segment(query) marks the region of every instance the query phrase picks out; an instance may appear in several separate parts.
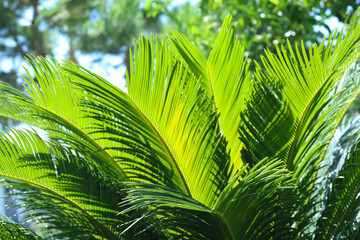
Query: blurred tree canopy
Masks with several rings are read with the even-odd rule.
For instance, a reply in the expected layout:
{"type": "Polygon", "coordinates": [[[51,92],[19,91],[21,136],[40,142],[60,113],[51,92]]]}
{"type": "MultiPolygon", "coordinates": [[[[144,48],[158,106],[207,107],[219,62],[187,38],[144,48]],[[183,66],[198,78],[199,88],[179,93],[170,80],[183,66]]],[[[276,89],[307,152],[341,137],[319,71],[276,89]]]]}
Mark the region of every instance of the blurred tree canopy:
{"type": "Polygon", "coordinates": [[[159,15],[148,17],[149,15],[145,9],[141,7],[142,0],[124,0],[120,1],[108,0],[95,0],[91,1],[83,0],[72,1],[66,0],[58,0],[54,6],[41,12],[45,20],[48,25],[50,30],[54,30],[67,37],[69,44],[69,48],[68,55],[70,60],[77,62],[74,52],[77,50],[83,53],[125,54],[125,59],[128,52],[128,46],[130,46],[134,38],[138,36],[141,32],[147,32],[149,31],[157,33],[161,31],[161,23],[159,20],[159,15]]]}
{"type": "MultiPolygon", "coordinates": [[[[3,0],[0,5],[0,66],[3,66],[3,62],[10,59],[14,61],[19,57],[23,58],[26,54],[31,53],[44,56],[46,52],[50,52],[51,48],[44,39],[47,34],[45,31],[41,31],[39,27],[39,21],[38,0],[3,0]],[[29,19],[25,17],[25,12],[30,10],[33,12],[29,19]]],[[[0,68],[0,79],[16,86],[16,70],[13,68],[6,71],[0,68]]]]}
{"type": "Polygon", "coordinates": [[[241,42],[246,46],[248,56],[252,59],[258,60],[260,54],[264,48],[273,49],[275,43],[283,43],[285,37],[289,37],[292,42],[298,43],[302,40],[307,41],[316,41],[323,37],[323,33],[319,31],[319,26],[331,29],[329,19],[335,17],[343,23],[348,12],[357,7],[359,0],[295,0],[291,1],[271,0],[211,0],[189,1],[161,0],[152,1],[146,0],[124,0],[120,1],[110,0],[57,0],[53,1],[37,0],[2,0],[0,4],[0,79],[16,86],[19,66],[23,63],[23,58],[28,54],[56,56],[55,48],[66,48],[67,53],[66,58],[79,63],[76,52],[82,54],[99,54],[93,61],[103,61],[105,54],[113,54],[121,57],[123,63],[128,63],[128,47],[132,45],[132,40],[141,33],[147,34],[151,32],[168,34],[170,28],[186,34],[203,52],[207,54],[225,16],[230,13],[238,20],[238,32],[241,42]],[[59,42],[60,38],[65,39],[67,46],[62,46],[59,42]]]}
{"type": "Polygon", "coordinates": [[[328,20],[337,18],[339,22],[344,22],[351,11],[357,8],[360,0],[296,0],[289,1],[275,0],[201,0],[195,6],[189,2],[172,9],[170,4],[163,1],[157,1],[147,5],[151,9],[155,15],[161,13],[167,16],[169,20],[168,27],[184,33],[190,39],[202,50],[204,54],[208,54],[211,47],[210,43],[214,42],[215,37],[219,31],[222,22],[226,15],[231,13],[238,22],[237,34],[247,50],[247,53],[251,59],[259,60],[264,48],[274,49],[274,44],[284,44],[285,38],[289,38],[292,43],[309,42],[319,42],[325,35],[319,30],[321,26],[330,32],[333,21],[328,20]],[[155,4],[157,8],[152,8],[155,4]]]}
{"type": "Polygon", "coordinates": [[[59,43],[57,40],[61,37],[65,38],[67,42],[68,51],[67,58],[73,61],[77,62],[75,51],[85,53],[119,54],[128,52],[127,46],[131,45],[133,39],[141,33],[145,31],[159,32],[161,29],[161,23],[156,15],[149,18],[145,9],[141,7],[142,0],[124,0],[120,1],[108,0],[95,0],[91,1],[83,0],[58,0],[54,1],[28,0],[3,0],[0,5],[0,78],[5,81],[16,86],[16,69],[20,66],[14,62],[21,60],[28,54],[43,55],[54,56],[54,49],[59,43]],[[4,61],[13,60],[12,69],[3,70],[3,66],[4,61]]]}

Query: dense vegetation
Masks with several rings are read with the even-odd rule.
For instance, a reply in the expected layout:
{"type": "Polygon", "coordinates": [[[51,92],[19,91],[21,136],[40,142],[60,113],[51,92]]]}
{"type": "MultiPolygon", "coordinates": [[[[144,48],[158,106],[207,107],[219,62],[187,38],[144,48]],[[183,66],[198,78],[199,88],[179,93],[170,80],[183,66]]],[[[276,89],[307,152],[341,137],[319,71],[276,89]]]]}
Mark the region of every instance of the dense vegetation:
{"type": "Polygon", "coordinates": [[[132,47],[133,38],[138,36],[141,32],[146,33],[152,32],[164,37],[169,33],[168,29],[175,29],[183,33],[201,49],[203,54],[207,56],[216,37],[220,30],[223,19],[229,13],[233,14],[234,19],[239,20],[237,31],[249,57],[256,60],[266,47],[274,51],[274,42],[284,43],[284,36],[289,37],[292,43],[303,41],[317,42],[324,36],[319,30],[319,26],[330,30],[333,23],[326,20],[335,18],[342,24],[351,10],[356,8],[359,0],[295,0],[291,1],[265,0],[236,1],[230,0],[215,1],[211,0],[182,1],[174,0],[124,0],[120,1],[106,0],[78,1],[64,0],[1,0],[0,5],[0,78],[13,86],[21,88],[21,72],[18,66],[24,63],[23,59],[28,54],[52,56],[59,59],[67,58],[84,66],[91,67],[93,71],[106,76],[128,63],[128,48],[132,47]]]}
{"type": "Polygon", "coordinates": [[[155,37],[141,37],[130,55],[130,71],[127,75],[127,94],[100,77],[70,61],[62,63],[40,57],[30,57],[29,61],[35,74],[28,82],[26,94],[5,84],[1,83],[0,114],[43,129],[47,134],[39,134],[34,130],[10,130],[0,136],[0,173],[2,186],[13,189],[10,196],[20,196],[13,206],[22,210],[22,222],[30,224],[32,231],[2,217],[2,237],[17,236],[22,239],[185,239],[358,239],[360,194],[359,118],[345,117],[348,108],[360,93],[359,74],[360,37],[359,12],[356,12],[346,31],[333,33],[319,45],[278,46],[275,53],[265,50],[261,65],[250,61],[245,57],[245,49],[236,36],[232,17],[227,16],[207,61],[195,46],[183,35],[174,31],[167,42],[161,42],[155,37]],[[257,67],[252,75],[249,70],[251,63],[257,67]]]}

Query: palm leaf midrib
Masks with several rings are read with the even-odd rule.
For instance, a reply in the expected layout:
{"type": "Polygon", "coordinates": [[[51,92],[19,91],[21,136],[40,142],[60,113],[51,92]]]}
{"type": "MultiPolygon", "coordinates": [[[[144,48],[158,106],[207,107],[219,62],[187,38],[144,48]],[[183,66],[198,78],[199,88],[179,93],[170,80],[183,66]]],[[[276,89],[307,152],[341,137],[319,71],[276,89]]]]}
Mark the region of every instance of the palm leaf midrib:
{"type": "MultiPolygon", "coordinates": [[[[217,104],[217,98],[215,96],[213,88],[212,77],[210,71],[210,67],[208,62],[206,62],[206,67],[208,79],[209,84],[210,88],[210,93],[214,100],[213,101],[213,109],[216,110],[218,105],[217,104]]],[[[218,120],[217,120],[218,122],[220,121],[218,120]]]]}
{"type": "MultiPolygon", "coordinates": [[[[156,123],[153,122],[137,103],[135,99],[132,98],[129,94],[122,91],[119,88],[115,87],[102,78],[95,75],[98,79],[108,87],[110,87],[118,93],[121,93],[122,97],[121,98],[126,101],[129,101],[129,103],[134,108],[133,110],[137,112],[145,121],[148,125],[154,132],[162,144],[170,158],[172,162],[175,167],[178,174],[179,175],[183,185],[183,190],[185,187],[186,193],[190,196],[194,195],[192,194],[185,177],[179,165],[174,153],[172,151],[164,137],[156,126],[156,123]]],[[[64,66],[62,67],[65,71],[69,71],[77,77],[86,81],[87,76],[85,76],[71,68],[71,63],[70,66],[64,66]]],[[[73,82],[81,88],[86,88],[90,89],[95,92],[99,90],[95,88],[99,83],[94,82],[90,83],[93,85],[84,85],[84,83],[78,82],[73,82]]],[[[117,94],[111,94],[113,95],[108,95],[112,101],[108,99],[103,99],[108,103],[113,104],[113,102],[117,102],[118,98],[117,94]]],[[[89,73],[86,69],[84,73],[89,73]]],[[[108,88],[106,91],[110,91],[108,88]]]]}
{"type": "Polygon", "coordinates": [[[60,198],[65,200],[71,205],[85,214],[88,218],[95,226],[99,226],[103,231],[103,233],[107,235],[105,236],[112,237],[109,239],[117,239],[121,240],[113,232],[109,230],[107,226],[106,226],[98,220],[89,212],[85,209],[83,208],[77,203],[64,195],[62,195],[54,190],[44,185],[41,185],[35,182],[23,178],[17,177],[2,173],[1,176],[13,179],[22,182],[31,186],[35,186],[44,189],[49,192],[60,198]]]}
{"type": "MultiPolygon", "coordinates": [[[[331,71],[323,82],[313,95],[312,97],[301,114],[300,117],[298,124],[296,124],[296,129],[294,133],[293,138],[289,141],[291,141],[291,145],[287,154],[285,158],[286,160],[287,166],[289,169],[290,157],[294,157],[292,153],[295,146],[296,139],[298,139],[298,134],[303,121],[306,113],[313,102],[318,93],[322,90],[323,86],[328,82],[332,75],[333,75],[334,71],[331,71]]],[[[357,57],[354,57],[346,67],[342,69],[338,77],[335,81],[335,82],[339,81],[345,72],[348,67],[352,65],[360,55],[360,53],[358,53],[357,57]]],[[[345,115],[346,111],[344,111],[342,115],[340,117],[338,122],[336,122],[336,126],[338,126],[342,119],[345,115]]],[[[331,137],[335,134],[336,127],[334,127],[331,133],[331,137]]],[[[321,156],[319,161],[321,161],[325,155],[325,151],[324,151],[321,156]]],[[[349,108],[351,104],[356,98],[354,98],[349,104],[345,110],[349,108]]],[[[331,139],[330,137],[326,145],[326,149],[330,142],[331,139]]],[[[356,95],[360,95],[360,91],[356,94],[356,95]]]]}
{"type": "Polygon", "coordinates": [[[216,211],[212,211],[212,213],[216,215],[220,220],[223,226],[223,228],[225,231],[225,233],[228,237],[228,239],[233,240],[235,240],[236,239],[232,231],[230,226],[229,226],[228,222],[221,213],[220,213],[216,211]]]}
{"type": "MultiPolygon", "coordinates": [[[[341,233],[341,227],[343,227],[343,224],[338,224],[344,222],[343,219],[347,216],[349,212],[353,210],[350,206],[353,205],[356,200],[358,200],[356,196],[360,191],[360,184],[359,184],[354,188],[356,188],[355,191],[352,192],[355,194],[351,194],[350,197],[350,203],[349,200],[348,202],[349,198],[347,199],[345,207],[346,208],[342,215],[336,217],[334,216],[339,215],[335,213],[338,213],[334,207],[334,211],[336,211],[332,213],[335,215],[330,216],[333,218],[329,218],[325,220],[332,219],[335,221],[331,223],[331,228],[327,231],[325,232],[325,236],[328,234],[330,234],[330,236],[334,236],[335,235],[334,233],[340,234],[341,233]],[[338,223],[337,225],[336,223],[336,219],[338,223]],[[338,219],[340,218],[341,220],[338,219]]],[[[337,198],[336,200],[346,202],[344,201],[346,200],[337,198]]],[[[347,192],[340,197],[344,197],[344,195],[348,195],[347,192]]],[[[335,207],[339,205],[338,203],[338,205],[334,205],[335,207]]],[[[346,178],[342,178],[341,180],[345,179],[346,178]]],[[[335,194],[333,191],[332,194],[335,194]]],[[[355,180],[353,181],[356,181],[356,177],[355,180]]],[[[329,206],[328,204],[326,207],[329,206]]],[[[337,181],[339,179],[338,177],[337,181]]],[[[319,225],[319,224],[320,223],[316,224],[319,225]]],[[[348,166],[343,166],[346,167],[348,166]]]]}
{"type": "MultiPolygon", "coordinates": [[[[357,201],[355,200],[359,200],[356,197],[357,194],[354,194],[350,201],[350,204],[348,201],[346,205],[347,206],[345,212],[342,216],[340,216],[341,221],[337,221],[340,223],[347,222],[342,220],[348,215],[348,213],[352,210],[350,206],[355,204],[353,203],[357,201]]],[[[335,224],[335,226],[331,225],[334,227],[331,230],[331,232],[340,234],[338,233],[339,229],[341,234],[341,230],[342,224],[335,224]]],[[[356,190],[358,190],[353,192],[359,193],[360,189],[360,185],[358,185],[356,189],[356,190]]]]}
{"type": "MultiPolygon", "coordinates": [[[[103,147],[94,139],[90,137],[90,135],[74,124],[71,121],[64,117],[41,105],[35,104],[37,103],[31,103],[37,106],[35,107],[41,108],[41,109],[46,111],[60,119],[64,120],[67,123],[72,127],[78,131],[90,142],[99,149],[106,154],[116,168],[117,169],[121,172],[121,175],[127,177],[126,173],[124,171],[115,160],[113,156],[103,147]]],[[[24,119],[19,119],[15,117],[11,116],[12,119],[24,122],[24,119]]],[[[34,125],[30,122],[27,122],[32,125],[34,125]]]]}
{"type": "Polygon", "coordinates": [[[174,155],[169,146],[160,132],[155,126],[153,123],[141,109],[136,103],[130,96],[131,95],[126,94],[126,95],[136,109],[138,110],[142,117],[143,117],[153,130],[165,148],[168,153],[170,157],[170,158],[175,166],[176,169],[179,174],[187,193],[191,198],[192,196],[192,195],[184,175],[180,168],[174,155]]]}

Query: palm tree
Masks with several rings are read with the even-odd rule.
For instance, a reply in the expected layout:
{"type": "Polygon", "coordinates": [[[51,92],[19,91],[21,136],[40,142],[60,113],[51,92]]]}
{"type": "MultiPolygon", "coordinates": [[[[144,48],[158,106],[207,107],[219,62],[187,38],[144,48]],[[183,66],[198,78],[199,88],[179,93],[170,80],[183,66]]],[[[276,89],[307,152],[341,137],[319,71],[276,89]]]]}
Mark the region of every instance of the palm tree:
{"type": "Polygon", "coordinates": [[[21,211],[22,220],[32,226],[32,231],[1,217],[2,238],[44,239],[334,239],[357,239],[359,227],[360,185],[359,118],[347,117],[347,109],[360,93],[359,58],[360,35],[359,12],[356,12],[346,31],[334,32],[319,45],[279,46],[276,53],[265,51],[261,64],[255,63],[257,69],[252,75],[249,70],[250,63],[245,56],[245,50],[235,35],[232,16],[226,18],[207,61],[185,36],[174,31],[166,44],[153,37],[148,38],[141,36],[131,56],[131,71],[127,76],[127,94],[95,74],[69,61],[62,63],[40,57],[30,57],[29,61],[36,76],[27,80],[27,94],[1,83],[0,114],[29,124],[46,131],[46,135],[30,130],[11,129],[0,135],[0,174],[2,187],[14,189],[9,196],[18,196],[14,206],[21,211]]]}

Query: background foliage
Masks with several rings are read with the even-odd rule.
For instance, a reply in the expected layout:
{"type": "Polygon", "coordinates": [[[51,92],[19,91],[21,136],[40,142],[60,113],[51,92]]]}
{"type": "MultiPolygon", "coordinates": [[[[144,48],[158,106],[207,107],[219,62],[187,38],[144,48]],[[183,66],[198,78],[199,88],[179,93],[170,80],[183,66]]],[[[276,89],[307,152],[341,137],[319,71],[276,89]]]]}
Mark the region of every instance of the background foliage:
{"type": "MultiPolygon", "coordinates": [[[[267,47],[274,51],[274,43],[284,43],[284,38],[289,38],[293,44],[302,40],[314,42],[320,41],[324,34],[319,30],[319,26],[329,30],[333,28],[331,19],[343,22],[352,9],[356,8],[358,2],[354,0],[339,1],[335,0],[318,1],[308,0],[285,1],[269,0],[234,1],[230,0],[214,1],[176,1],[172,0],[156,1],[128,1],[96,0],[91,2],[83,0],[76,1],[64,0],[49,1],[35,0],[5,0],[0,2],[0,78],[14,86],[21,86],[22,81],[19,77],[18,66],[24,63],[23,59],[26,54],[45,55],[54,56],[58,58],[66,58],[86,66],[101,62],[102,74],[108,76],[107,72],[122,66],[128,66],[128,46],[132,45],[133,39],[141,33],[147,35],[151,32],[169,34],[169,29],[175,29],[185,34],[199,47],[204,55],[208,55],[216,36],[219,32],[223,19],[230,12],[238,22],[237,32],[249,58],[259,60],[260,53],[267,47]]],[[[121,73],[118,79],[124,79],[121,73]]]]}

